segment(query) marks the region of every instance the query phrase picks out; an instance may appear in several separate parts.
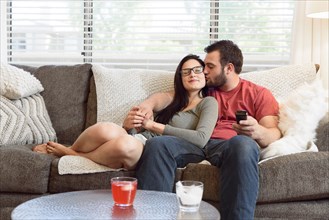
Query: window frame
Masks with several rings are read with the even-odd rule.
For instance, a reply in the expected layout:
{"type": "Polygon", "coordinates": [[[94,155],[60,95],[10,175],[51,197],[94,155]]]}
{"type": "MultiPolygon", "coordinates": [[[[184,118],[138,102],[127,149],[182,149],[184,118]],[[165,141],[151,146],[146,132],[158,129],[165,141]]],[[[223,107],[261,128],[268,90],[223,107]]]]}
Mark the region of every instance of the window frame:
{"type": "MultiPolygon", "coordinates": [[[[80,52],[82,57],[81,63],[94,63],[97,57],[101,57],[102,53],[95,53],[93,49],[94,42],[93,41],[94,32],[93,13],[93,0],[83,0],[84,9],[83,12],[83,50],[80,52]]],[[[277,56],[272,56],[268,55],[265,57],[262,55],[250,54],[242,52],[244,53],[244,60],[249,60],[244,64],[243,72],[246,72],[256,70],[261,70],[276,67],[280,64],[280,65],[284,65],[289,63],[289,55],[281,59],[277,56]]],[[[212,43],[220,38],[218,31],[219,21],[219,11],[220,0],[210,0],[210,10],[209,39],[209,43],[212,43]]],[[[136,63],[135,66],[136,67],[151,69],[163,64],[155,62],[159,60],[159,56],[150,54],[150,57],[144,56],[145,62],[136,63]]],[[[12,31],[11,14],[11,10],[6,10],[9,14],[9,21],[7,21],[6,25],[8,28],[9,32],[7,40],[9,44],[7,52],[8,57],[7,61],[15,63],[12,59],[13,41],[11,31],[12,31]]],[[[173,58],[168,60],[168,67],[172,68],[177,65],[181,57],[172,54],[168,54],[164,56],[171,56],[173,58]]],[[[120,57],[120,55],[116,55],[112,57],[108,55],[108,59],[115,59],[122,60],[127,59],[126,55],[120,57]]],[[[12,9],[12,1],[7,1],[6,8],[12,9]]],[[[200,56],[203,57],[204,56],[203,51],[200,51],[200,56]]],[[[124,65],[118,65],[118,67],[124,68],[124,65]]],[[[73,56],[70,53],[67,57],[73,56]]],[[[57,54],[64,56],[63,54],[57,54]]]]}

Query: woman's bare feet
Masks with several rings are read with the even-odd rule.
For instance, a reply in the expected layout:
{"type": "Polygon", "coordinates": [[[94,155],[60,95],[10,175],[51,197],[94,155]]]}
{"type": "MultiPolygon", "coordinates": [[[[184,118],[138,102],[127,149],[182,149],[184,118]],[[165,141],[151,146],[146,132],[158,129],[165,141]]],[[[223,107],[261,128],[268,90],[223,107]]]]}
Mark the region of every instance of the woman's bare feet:
{"type": "Polygon", "coordinates": [[[48,153],[47,148],[47,144],[39,144],[41,145],[36,145],[36,146],[32,148],[32,151],[39,153],[49,154],[48,153]]]}
{"type": "Polygon", "coordinates": [[[70,148],[71,147],[67,147],[58,143],[52,142],[48,142],[46,146],[47,148],[47,152],[55,155],[59,157],[66,155],[78,155],[78,153],[70,148]]]}

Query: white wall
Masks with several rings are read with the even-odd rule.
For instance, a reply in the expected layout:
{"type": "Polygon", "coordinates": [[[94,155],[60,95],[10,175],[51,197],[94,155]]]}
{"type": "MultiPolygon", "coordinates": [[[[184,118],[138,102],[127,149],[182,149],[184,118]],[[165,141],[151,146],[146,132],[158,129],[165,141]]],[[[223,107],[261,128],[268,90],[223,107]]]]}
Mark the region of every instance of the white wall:
{"type": "Polygon", "coordinates": [[[291,63],[294,64],[313,63],[320,64],[319,74],[323,82],[324,87],[328,90],[328,74],[328,53],[329,49],[328,44],[328,34],[329,30],[328,19],[311,18],[307,17],[305,12],[306,1],[298,1],[296,6],[294,22],[292,43],[291,58],[291,63]]]}
{"type": "Polygon", "coordinates": [[[329,28],[328,29],[329,24],[328,19],[313,19],[313,39],[312,46],[313,44],[312,53],[312,62],[320,64],[320,68],[319,73],[323,82],[324,86],[328,89],[329,88],[328,83],[329,85],[329,71],[328,62],[329,58],[328,54],[329,48],[328,44],[329,38],[328,36],[329,28]]]}

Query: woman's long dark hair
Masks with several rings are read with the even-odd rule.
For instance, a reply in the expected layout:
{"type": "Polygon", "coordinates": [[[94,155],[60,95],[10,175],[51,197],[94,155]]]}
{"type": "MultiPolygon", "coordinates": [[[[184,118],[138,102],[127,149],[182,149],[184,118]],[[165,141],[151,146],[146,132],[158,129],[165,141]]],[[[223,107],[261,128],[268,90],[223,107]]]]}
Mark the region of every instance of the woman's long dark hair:
{"type": "MultiPolygon", "coordinates": [[[[189,103],[189,99],[187,90],[184,88],[182,80],[181,72],[183,64],[189,60],[193,59],[199,62],[201,66],[205,67],[205,65],[203,61],[197,55],[189,54],[182,59],[176,69],[175,75],[174,78],[174,95],[173,100],[167,107],[162,110],[156,115],[155,120],[156,121],[163,124],[168,124],[169,122],[176,113],[186,108],[189,103]]],[[[205,87],[201,89],[199,93],[200,97],[202,97],[206,96],[208,90],[206,86],[205,87]]]]}

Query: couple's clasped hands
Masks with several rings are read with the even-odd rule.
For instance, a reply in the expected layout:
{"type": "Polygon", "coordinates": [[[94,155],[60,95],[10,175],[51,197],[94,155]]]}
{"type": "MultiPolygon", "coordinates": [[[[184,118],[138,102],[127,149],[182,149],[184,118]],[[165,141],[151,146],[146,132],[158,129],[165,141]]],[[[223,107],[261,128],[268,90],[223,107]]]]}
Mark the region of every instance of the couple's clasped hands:
{"type": "Polygon", "coordinates": [[[143,128],[145,129],[149,129],[152,125],[154,123],[153,118],[153,112],[152,110],[147,108],[148,107],[137,106],[133,106],[135,107],[132,107],[128,113],[128,114],[124,120],[123,125],[123,127],[127,130],[134,128],[138,131],[139,131],[143,128]]]}

